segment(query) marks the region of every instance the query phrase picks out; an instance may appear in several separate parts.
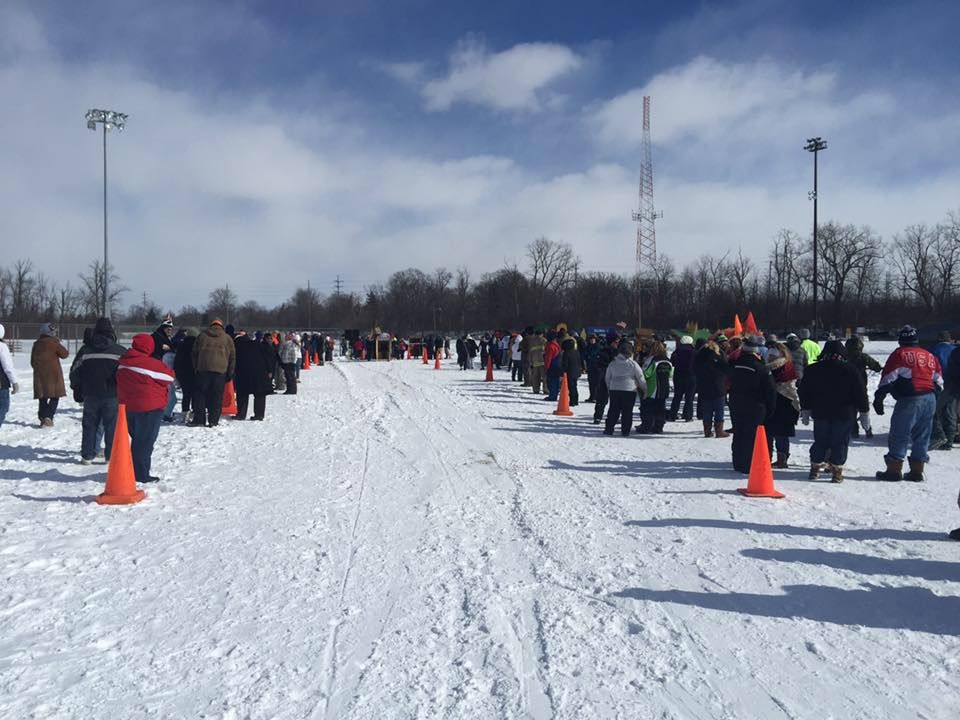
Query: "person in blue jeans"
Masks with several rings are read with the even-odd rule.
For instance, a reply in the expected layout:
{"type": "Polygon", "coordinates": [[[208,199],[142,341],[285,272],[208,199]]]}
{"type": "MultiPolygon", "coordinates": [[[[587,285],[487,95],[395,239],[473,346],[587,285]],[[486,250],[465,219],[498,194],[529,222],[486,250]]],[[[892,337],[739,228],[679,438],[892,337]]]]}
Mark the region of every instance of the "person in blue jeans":
{"type": "Polygon", "coordinates": [[[4,340],[5,334],[5,327],[0,323],[0,426],[2,426],[10,406],[10,395],[16,393],[19,389],[17,377],[10,351],[4,340]]]}
{"type": "Polygon", "coordinates": [[[105,457],[109,462],[118,410],[116,375],[119,360],[126,350],[116,342],[116,337],[111,321],[106,318],[99,318],[88,342],[80,349],[70,371],[70,384],[76,399],[83,403],[81,450],[81,464],[90,464],[98,454],[102,436],[105,440],[105,457]]]}
{"type": "Polygon", "coordinates": [[[923,470],[929,458],[927,453],[937,402],[935,393],[944,387],[940,361],[931,353],[919,347],[917,331],[908,324],[900,330],[898,341],[900,346],[889,357],[884,367],[880,383],[875,395],[873,406],[878,415],[884,415],[884,397],[890,393],[896,400],[888,438],[888,452],[885,457],[886,469],[876,473],[877,479],[889,481],[907,480],[917,482],[924,481],[923,470]],[[908,450],[910,470],[905,476],[902,471],[908,450]]]}

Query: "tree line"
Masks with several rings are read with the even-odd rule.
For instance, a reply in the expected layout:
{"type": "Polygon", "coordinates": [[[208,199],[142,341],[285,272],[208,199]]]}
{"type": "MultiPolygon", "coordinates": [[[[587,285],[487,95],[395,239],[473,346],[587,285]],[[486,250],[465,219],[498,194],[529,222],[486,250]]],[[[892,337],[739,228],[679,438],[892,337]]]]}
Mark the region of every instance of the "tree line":
{"type": "MultiPolygon", "coordinates": [[[[718,255],[707,253],[679,268],[665,252],[652,265],[619,273],[586,271],[571,245],[541,237],[528,244],[524,267],[513,265],[474,277],[468,268],[405,269],[393,273],[384,283],[371,284],[361,293],[338,293],[325,296],[310,287],[293,288],[290,298],[271,309],[255,301],[242,301],[228,285],[211,291],[206,305],[163,309],[145,295],[122,312],[121,300],[129,291],[110,268],[110,300],[113,316],[124,324],[150,327],[171,313],[179,324],[201,326],[216,316],[239,327],[280,328],[381,328],[400,334],[427,332],[465,332],[522,327],[533,322],[567,322],[571,327],[606,326],[622,321],[636,327],[639,305],[644,326],[661,330],[686,326],[691,321],[710,328],[728,327],[734,314],[753,310],[764,326],[778,330],[812,325],[813,239],[784,228],[772,239],[766,256],[750,256],[741,248],[718,255]]],[[[940,223],[910,225],[886,241],[869,227],[830,221],[818,228],[818,282],[820,326],[836,329],[857,326],[883,328],[905,323],[949,323],[960,309],[960,212],[950,212],[940,223]]],[[[95,260],[73,283],[57,284],[37,270],[30,260],[17,260],[12,266],[0,268],[0,318],[15,322],[90,322],[103,312],[103,264],[95,260]]]]}

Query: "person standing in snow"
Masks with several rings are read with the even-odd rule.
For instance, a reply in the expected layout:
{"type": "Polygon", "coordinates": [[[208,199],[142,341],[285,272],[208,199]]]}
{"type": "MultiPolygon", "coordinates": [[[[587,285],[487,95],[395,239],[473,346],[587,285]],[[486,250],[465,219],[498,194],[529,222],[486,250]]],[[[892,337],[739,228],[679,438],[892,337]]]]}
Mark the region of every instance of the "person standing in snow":
{"type": "Polygon", "coordinates": [[[90,342],[80,349],[70,370],[70,382],[74,392],[82,398],[83,405],[81,451],[81,463],[90,464],[96,457],[99,447],[99,433],[102,425],[105,440],[104,455],[109,462],[117,418],[118,406],[116,376],[119,360],[126,350],[116,342],[116,337],[111,321],[107,318],[99,318],[95,325],[90,342]]]}
{"type": "MultiPolygon", "coordinates": [[[[604,435],[613,435],[616,424],[620,423],[622,436],[628,437],[632,428],[634,408],[638,394],[643,397],[646,391],[645,379],[641,368],[633,359],[633,344],[627,341],[619,342],[616,354],[607,367],[604,374],[604,386],[609,393],[610,407],[605,424],[604,435]]],[[[601,403],[597,403],[597,407],[602,407],[601,403]]]]}
{"type": "MultiPolygon", "coordinates": [[[[847,361],[857,373],[864,386],[867,387],[867,371],[882,372],[882,366],[872,357],[864,351],[864,344],[861,337],[855,335],[846,340],[845,346],[847,361]]],[[[868,408],[860,413],[857,422],[852,425],[851,437],[859,437],[859,428],[863,428],[865,435],[869,439],[873,437],[872,427],[868,404],[868,408]]]]}
{"type": "Polygon", "coordinates": [[[523,383],[524,378],[523,352],[521,350],[523,342],[523,336],[519,332],[512,340],[510,347],[511,361],[511,381],[523,383]]]}
{"type": "Polygon", "coordinates": [[[299,360],[299,351],[292,333],[286,333],[285,340],[281,345],[279,351],[279,359],[284,375],[284,383],[285,389],[284,394],[289,395],[297,394],[296,367],[299,360]]]}
{"type": "Polygon", "coordinates": [[[693,338],[688,335],[682,335],[679,340],[675,349],[670,358],[674,371],[674,377],[673,381],[674,389],[669,416],[670,421],[677,421],[682,401],[682,418],[684,422],[690,422],[693,418],[693,402],[696,389],[696,377],[693,371],[694,360],[696,353],[693,338]]]}
{"type": "Polygon", "coordinates": [[[773,438],[776,451],[776,460],[772,467],[787,468],[790,454],[790,438],[794,436],[797,422],[799,418],[800,406],[797,389],[797,377],[791,355],[787,347],[772,334],[767,342],[768,357],[765,365],[772,375],[776,388],[776,400],[773,412],[765,424],[768,436],[773,438]]]}
{"type": "Polygon", "coordinates": [[[221,417],[224,387],[225,382],[233,378],[236,356],[232,337],[226,334],[222,320],[215,318],[207,329],[200,333],[193,346],[192,355],[195,372],[195,391],[193,403],[194,415],[191,426],[217,426],[221,417]]]}
{"type": "Polygon", "coordinates": [[[726,438],[729,434],[724,431],[725,407],[729,367],[725,355],[714,341],[709,341],[696,354],[694,364],[698,397],[698,409],[703,423],[704,437],[726,438]]]}
{"type": "Polygon", "coordinates": [[[937,450],[951,450],[958,427],[957,422],[957,403],[960,398],[960,346],[953,350],[948,359],[947,365],[942,367],[944,375],[944,387],[937,400],[937,409],[930,442],[930,449],[937,450]]]}
{"type": "Polygon", "coordinates": [[[786,337],[785,343],[790,353],[793,363],[798,383],[802,381],[807,365],[807,354],[801,345],[800,337],[793,333],[789,333],[786,337]]]}
{"type": "Polygon", "coordinates": [[[582,371],[580,361],[580,354],[577,348],[577,344],[574,337],[566,337],[563,341],[561,348],[561,368],[562,374],[566,376],[568,387],[570,407],[578,406],[579,402],[578,382],[582,371]]]}
{"type": "Polygon", "coordinates": [[[888,435],[888,452],[885,457],[886,469],[876,473],[877,479],[889,481],[907,480],[917,482],[924,481],[923,470],[929,459],[928,452],[929,442],[936,405],[936,393],[943,385],[940,363],[934,355],[918,346],[917,330],[908,325],[900,329],[898,340],[900,347],[890,355],[884,367],[879,386],[875,394],[873,406],[878,415],[884,415],[884,397],[891,393],[896,400],[888,435]],[[905,476],[901,471],[909,449],[909,471],[905,476]]]}
{"type": "Polygon", "coordinates": [[[798,388],[803,423],[807,426],[812,416],[814,441],[810,449],[810,463],[809,480],[816,480],[828,458],[833,483],[843,482],[843,467],[847,458],[851,430],[858,412],[864,413],[868,405],[866,386],[857,370],[846,359],[846,352],[839,340],[826,342],[818,362],[809,367],[803,381],[798,388]]]}
{"type": "Polygon", "coordinates": [[[536,329],[528,345],[528,354],[529,378],[533,393],[539,395],[541,392],[541,386],[545,385],[544,366],[544,357],[546,345],[542,330],[536,329]]]}
{"type": "Polygon", "coordinates": [[[590,403],[595,402],[599,377],[597,365],[597,361],[600,349],[596,335],[590,334],[587,339],[587,343],[583,353],[583,365],[586,367],[588,379],[588,397],[585,402],[590,403]]]}
{"type": "MultiPolygon", "coordinates": [[[[620,339],[617,333],[611,331],[606,334],[606,344],[598,350],[595,368],[597,375],[594,400],[595,400],[593,423],[598,425],[603,418],[604,413],[609,397],[609,388],[606,382],[606,370],[618,354],[620,339]]],[[[632,407],[631,409],[631,425],[632,423],[632,407]]],[[[632,344],[629,352],[632,352],[632,344]]]]}
{"type": "Polygon", "coordinates": [[[198,333],[196,329],[191,328],[186,331],[174,358],[174,372],[182,394],[181,406],[182,416],[182,422],[187,422],[195,389],[195,373],[193,363],[193,349],[198,333]]]}
{"type": "Polygon", "coordinates": [[[261,343],[256,343],[241,329],[235,334],[234,341],[236,352],[235,386],[237,405],[236,420],[246,420],[250,394],[254,395],[252,420],[263,420],[265,415],[266,398],[271,386],[269,367],[261,343]]]}
{"type": "Polygon", "coordinates": [[[34,398],[38,401],[38,417],[42,428],[54,427],[53,419],[59,403],[59,398],[65,396],[66,393],[61,361],[69,356],[69,351],[58,341],[56,326],[50,323],[46,323],[41,326],[39,339],[34,343],[31,354],[31,364],[33,371],[34,398]]]}
{"type": "Polygon", "coordinates": [[[129,433],[131,437],[131,449],[135,476],[138,483],[156,482],[160,478],[150,475],[152,454],[162,420],[162,416],[168,399],[168,387],[174,380],[173,371],[153,356],[155,350],[153,336],[143,333],[135,336],[130,349],[120,358],[116,374],[117,397],[120,404],[125,406],[129,433]]]}
{"type": "Polygon", "coordinates": [[[172,338],[174,333],[174,324],[172,319],[168,316],[161,323],[152,335],[154,341],[155,349],[152,356],[162,360],[163,356],[174,349],[172,338]]]}
{"type": "Polygon", "coordinates": [[[546,373],[547,394],[544,400],[551,401],[556,401],[559,393],[562,372],[561,365],[561,350],[560,345],[557,339],[557,332],[550,330],[547,334],[547,341],[544,353],[544,365],[546,373]]]}
{"type": "MultiPolygon", "coordinates": [[[[741,345],[739,356],[731,367],[731,387],[729,397],[729,406],[734,428],[732,447],[732,459],[735,470],[745,474],[749,473],[752,462],[753,449],[757,428],[765,423],[774,410],[776,403],[776,390],[772,376],[761,360],[759,347],[753,338],[749,338],[741,345]]],[[[771,438],[768,438],[768,453],[772,452],[771,438]]]]}
{"type": "Polygon", "coordinates": [[[644,397],[641,401],[641,425],[637,432],[644,434],[662,434],[667,418],[666,402],[670,391],[670,382],[673,372],[673,368],[667,357],[665,344],[656,339],[650,346],[641,366],[643,371],[646,389],[644,397]]]}
{"type": "Polygon", "coordinates": [[[5,341],[5,327],[0,323],[0,426],[1,428],[9,410],[11,394],[16,394],[19,390],[18,381],[11,353],[5,341]]]}

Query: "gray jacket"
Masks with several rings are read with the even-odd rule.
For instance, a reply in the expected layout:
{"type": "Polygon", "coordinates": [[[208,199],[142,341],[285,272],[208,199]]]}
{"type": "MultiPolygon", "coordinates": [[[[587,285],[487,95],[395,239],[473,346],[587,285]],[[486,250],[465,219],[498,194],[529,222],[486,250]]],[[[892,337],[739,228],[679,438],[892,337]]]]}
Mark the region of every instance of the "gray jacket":
{"type": "Polygon", "coordinates": [[[631,358],[618,354],[608,366],[605,375],[605,380],[609,391],[638,391],[642,397],[646,395],[646,384],[641,367],[631,358]]]}

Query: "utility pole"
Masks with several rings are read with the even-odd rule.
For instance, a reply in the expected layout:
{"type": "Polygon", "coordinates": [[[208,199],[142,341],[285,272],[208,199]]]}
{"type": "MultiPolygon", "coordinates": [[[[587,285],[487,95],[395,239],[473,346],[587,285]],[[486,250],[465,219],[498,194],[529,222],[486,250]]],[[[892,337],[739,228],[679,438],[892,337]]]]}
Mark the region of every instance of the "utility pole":
{"type": "Polygon", "coordinates": [[[147,293],[143,290],[142,299],[142,307],[143,327],[146,328],[147,326],[147,293]]]}
{"type": "Polygon", "coordinates": [[[819,324],[818,311],[818,199],[818,152],[827,149],[827,142],[818,137],[807,139],[804,149],[814,154],[814,184],[813,191],[808,194],[808,199],[812,199],[814,204],[813,215],[813,329],[814,337],[816,341],[819,324]]]}
{"type": "Polygon", "coordinates": [[[637,325],[638,329],[642,327],[642,298],[644,274],[655,266],[657,255],[655,221],[662,217],[662,213],[657,213],[654,208],[653,193],[653,171],[650,123],[650,96],[644,96],[643,101],[642,136],[642,158],[639,188],[639,206],[637,211],[632,214],[633,220],[638,223],[636,239],[636,262],[638,287],[637,308],[638,314],[637,325]]]}
{"type": "Polygon", "coordinates": [[[341,294],[342,286],[342,281],[339,275],[337,275],[334,285],[335,285],[335,290],[337,298],[339,298],[341,294]]]}
{"type": "Polygon", "coordinates": [[[308,329],[312,329],[312,296],[311,283],[309,278],[307,283],[308,297],[308,312],[307,325],[308,329]]]}

